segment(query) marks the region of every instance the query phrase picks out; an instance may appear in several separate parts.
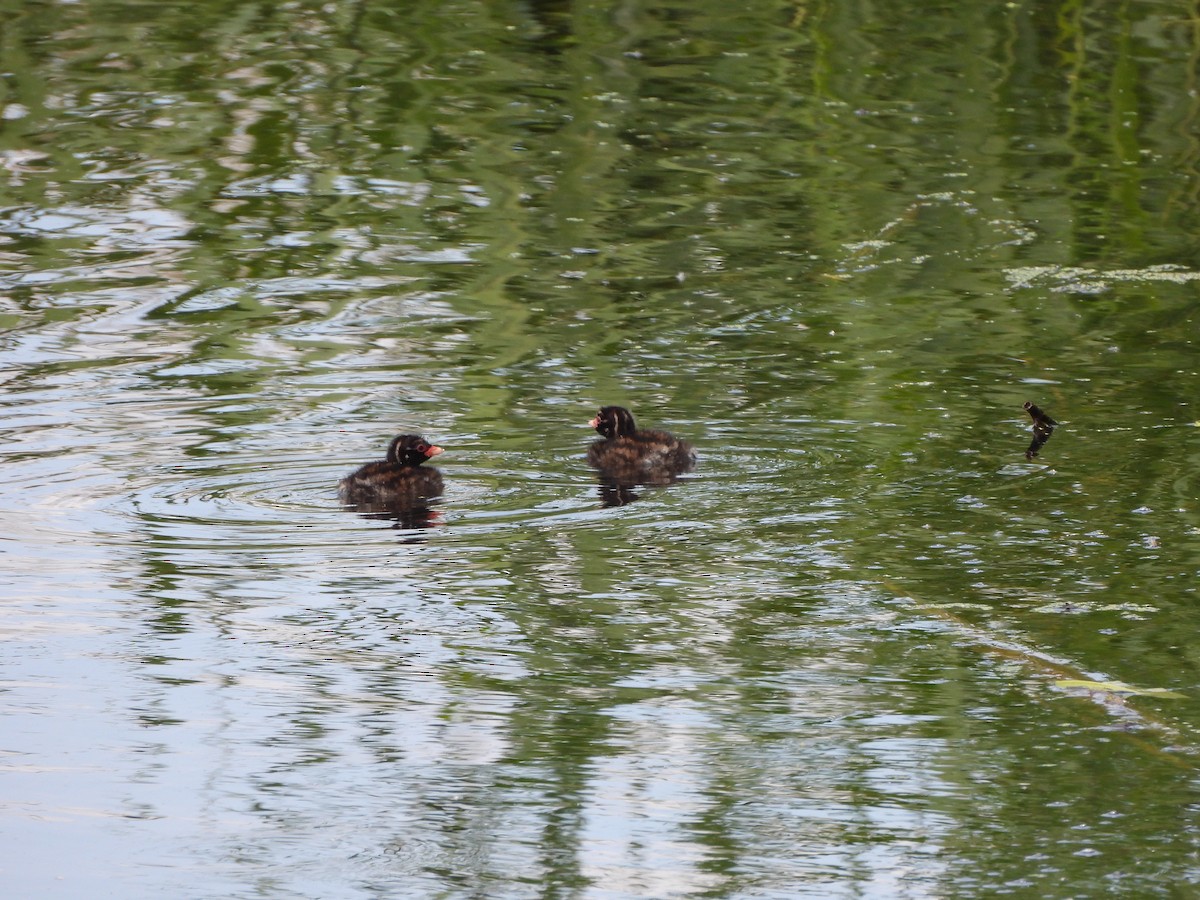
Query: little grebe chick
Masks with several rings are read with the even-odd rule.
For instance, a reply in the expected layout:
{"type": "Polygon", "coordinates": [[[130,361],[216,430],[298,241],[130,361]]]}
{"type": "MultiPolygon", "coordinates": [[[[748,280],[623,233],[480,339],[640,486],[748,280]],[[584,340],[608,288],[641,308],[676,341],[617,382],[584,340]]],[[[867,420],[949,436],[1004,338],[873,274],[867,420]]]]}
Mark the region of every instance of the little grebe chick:
{"type": "Polygon", "coordinates": [[[589,464],[622,485],[644,484],[649,485],[670,484],[678,475],[692,471],[697,458],[691,444],[664,431],[637,428],[633,416],[627,409],[617,406],[604,406],[588,424],[604,438],[590,445],[588,452],[589,464]]]}
{"type": "Polygon", "coordinates": [[[395,437],[390,444],[386,459],[366,464],[339,482],[339,497],[342,504],[372,511],[413,507],[440,495],[443,489],[443,478],[437,469],[420,467],[423,462],[443,452],[443,448],[433,445],[418,435],[407,434],[395,437]]]}

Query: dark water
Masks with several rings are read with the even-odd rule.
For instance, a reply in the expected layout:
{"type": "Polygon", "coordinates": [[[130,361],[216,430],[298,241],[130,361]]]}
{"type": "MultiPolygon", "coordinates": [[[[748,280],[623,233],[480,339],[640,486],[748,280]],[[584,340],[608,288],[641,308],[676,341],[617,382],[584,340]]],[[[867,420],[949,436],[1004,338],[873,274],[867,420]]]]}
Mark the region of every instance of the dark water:
{"type": "Polygon", "coordinates": [[[0,492],[2,787],[0,878],[9,897],[1186,897],[1200,878],[1200,715],[1197,317],[1200,192],[1195,10],[1183,3],[915,5],[711,3],[122,4],[0,4],[0,492]],[[610,508],[584,458],[598,404],[619,403],[697,443],[696,474],[610,508]],[[335,482],[403,430],[438,442],[446,490],[427,529],[339,510],[335,482]],[[1033,460],[1027,400],[1061,423],[1033,460]],[[1122,682],[1136,694],[1070,682],[1122,682]]]}

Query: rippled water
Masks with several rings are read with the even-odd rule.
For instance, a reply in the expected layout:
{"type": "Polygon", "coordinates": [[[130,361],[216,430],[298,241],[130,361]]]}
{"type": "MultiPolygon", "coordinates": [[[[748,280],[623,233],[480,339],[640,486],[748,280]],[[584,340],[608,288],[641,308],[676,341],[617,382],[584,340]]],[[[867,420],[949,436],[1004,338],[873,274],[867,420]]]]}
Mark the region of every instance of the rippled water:
{"type": "Polygon", "coordinates": [[[1114,10],[785,8],[431,4],[227,9],[208,5],[133,7],[90,2],[4,10],[0,226],[0,555],[2,876],[11,897],[775,897],[1186,896],[1196,881],[1197,570],[1196,214],[1190,10],[1144,1],[1114,10]],[[610,508],[584,458],[598,404],[619,402],[698,445],[696,473],[610,508]],[[445,490],[425,528],[339,509],[335,483],[407,430],[439,443],[445,490]],[[1034,460],[1024,401],[1036,402],[1061,423],[1034,460]]]}

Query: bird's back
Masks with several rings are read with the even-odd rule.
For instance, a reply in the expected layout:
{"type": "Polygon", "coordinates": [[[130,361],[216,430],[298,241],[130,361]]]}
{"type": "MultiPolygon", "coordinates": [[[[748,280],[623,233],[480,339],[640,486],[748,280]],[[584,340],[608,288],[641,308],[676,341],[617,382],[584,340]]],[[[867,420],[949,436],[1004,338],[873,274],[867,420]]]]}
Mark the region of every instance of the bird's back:
{"type": "Polygon", "coordinates": [[[631,483],[648,484],[666,483],[694,468],[696,457],[691,444],[664,431],[645,429],[632,434],[595,442],[589,447],[588,456],[589,464],[619,481],[631,483]]]}
{"type": "Polygon", "coordinates": [[[339,482],[339,498],[344,505],[394,506],[399,505],[411,505],[438,496],[444,487],[442,477],[438,469],[403,466],[384,461],[379,461],[366,464],[339,482]]]}

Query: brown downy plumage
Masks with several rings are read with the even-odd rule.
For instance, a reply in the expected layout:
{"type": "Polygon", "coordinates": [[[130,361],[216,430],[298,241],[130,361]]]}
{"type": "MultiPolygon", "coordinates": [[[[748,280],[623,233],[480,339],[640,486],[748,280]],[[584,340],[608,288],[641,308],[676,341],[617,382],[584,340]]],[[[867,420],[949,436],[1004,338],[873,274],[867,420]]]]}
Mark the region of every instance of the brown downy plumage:
{"type": "Polygon", "coordinates": [[[407,434],[395,437],[390,444],[386,459],[366,464],[339,482],[339,498],[344,505],[356,507],[359,511],[378,512],[414,507],[440,495],[443,489],[442,475],[437,469],[420,467],[423,462],[443,452],[442,448],[432,445],[421,436],[407,434]]]}
{"type": "Polygon", "coordinates": [[[589,446],[587,462],[603,474],[623,485],[655,485],[672,483],[679,475],[693,470],[696,460],[695,451],[689,443],[661,430],[637,429],[633,416],[627,409],[617,406],[604,406],[589,423],[603,438],[589,446]]]}

